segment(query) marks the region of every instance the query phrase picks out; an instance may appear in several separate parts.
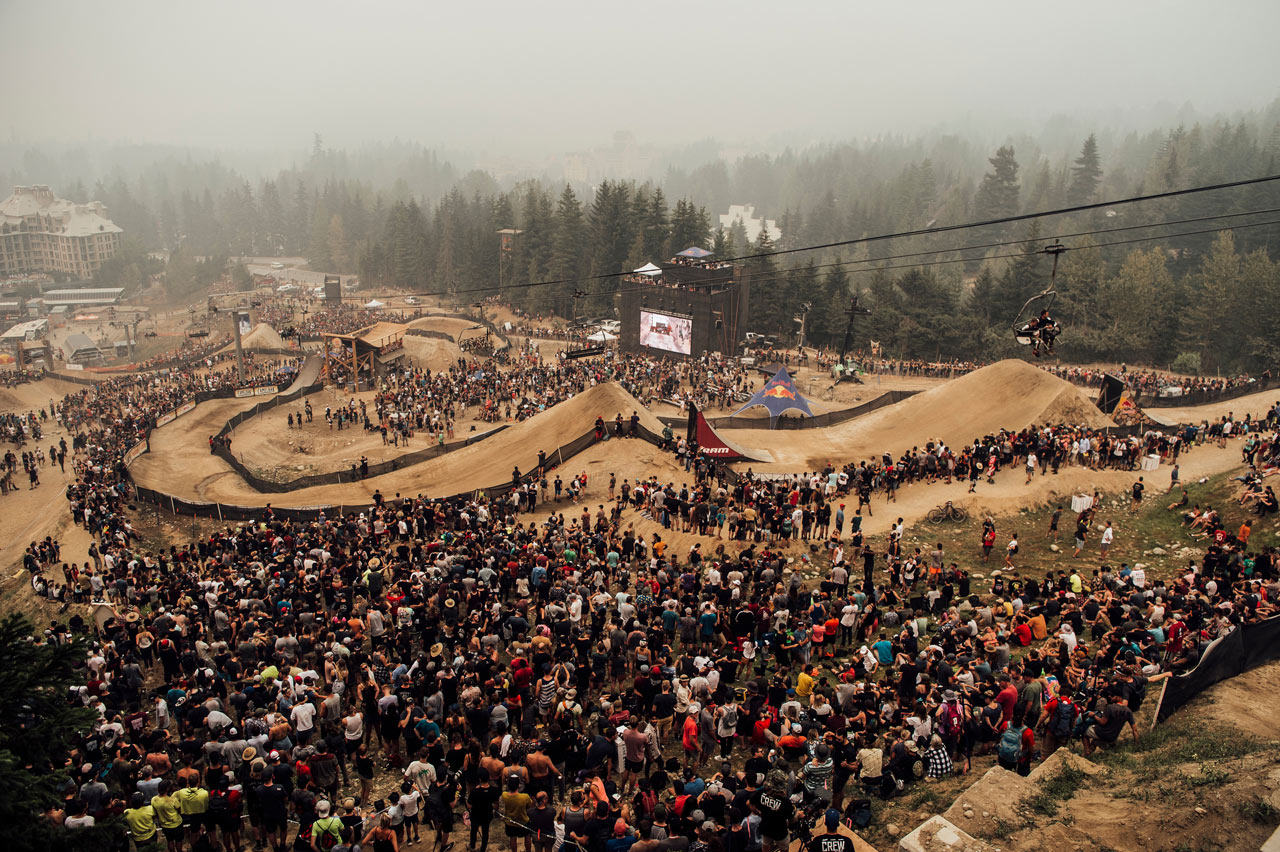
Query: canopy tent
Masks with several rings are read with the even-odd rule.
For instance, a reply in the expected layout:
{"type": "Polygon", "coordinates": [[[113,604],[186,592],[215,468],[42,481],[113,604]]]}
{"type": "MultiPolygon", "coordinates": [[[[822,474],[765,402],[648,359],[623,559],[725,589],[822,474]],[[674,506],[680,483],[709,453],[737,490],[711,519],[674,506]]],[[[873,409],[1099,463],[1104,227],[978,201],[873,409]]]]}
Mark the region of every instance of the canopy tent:
{"type": "Polygon", "coordinates": [[[654,276],[662,274],[662,269],[650,261],[643,266],[634,270],[633,273],[649,276],[654,276]]]}
{"type": "Polygon", "coordinates": [[[386,303],[376,299],[374,299],[364,304],[364,308],[376,309],[384,307],[386,303]]]}
{"type": "Polygon", "coordinates": [[[692,246],[680,252],[675,256],[699,259],[704,258],[712,255],[712,252],[697,246],[692,246]]]}
{"type": "Polygon", "coordinates": [[[588,341],[604,343],[605,342],[612,341],[617,339],[617,335],[611,334],[605,331],[601,330],[587,337],[588,341]]]}
{"type": "Polygon", "coordinates": [[[780,367],[774,376],[739,409],[733,414],[735,416],[755,406],[763,406],[768,410],[770,418],[770,427],[773,428],[779,416],[789,410],[797,410],[809,417],[814,416],[806,399],[802,397],[785,367],[780,367]]]}

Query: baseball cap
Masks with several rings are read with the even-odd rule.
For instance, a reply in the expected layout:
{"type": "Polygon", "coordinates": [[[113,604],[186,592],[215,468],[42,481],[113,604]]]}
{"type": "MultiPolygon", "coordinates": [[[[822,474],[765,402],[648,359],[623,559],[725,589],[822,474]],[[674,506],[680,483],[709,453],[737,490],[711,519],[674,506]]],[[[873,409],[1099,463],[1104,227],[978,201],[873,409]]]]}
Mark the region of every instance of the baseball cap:
{"type": "Polygon", "coordinates": [[[841,816],[840,811],[834,808],[828,808],[825,813],[825,821],[827,828],[832,829],[836,828],[839,824],[841,816]]]}

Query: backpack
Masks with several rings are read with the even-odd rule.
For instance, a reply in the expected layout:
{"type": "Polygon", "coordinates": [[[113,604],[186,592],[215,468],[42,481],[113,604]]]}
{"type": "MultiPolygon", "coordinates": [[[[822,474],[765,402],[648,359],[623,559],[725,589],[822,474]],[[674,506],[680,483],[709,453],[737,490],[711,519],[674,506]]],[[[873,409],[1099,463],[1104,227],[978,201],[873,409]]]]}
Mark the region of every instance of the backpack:
{"type": "Polygon", "coordinates": [[[734,703],[725,708],[723,720],[725,728],[736,728],[738,721],[738,707],[734,703]]]}
{"type": "Polygon", "coordinates": [[[312,824],[311,829],[312,836],[316,838],[318,846],[322,849],[330,849],[342,842],[342,832],[343,826],[340,818],[331,816],[323,819],[318,819],[312,824]]]}
{"type": "Polygon", "coordinates": [[[961,709],[957,704],[947,703],[945,709],[940,725],[943,735],[949,737],[957,737],[961,734],[963,727],[963,715],[961,709]]]}
{"type": "Polygon", "coordinates": [[[1001,736],[997,749],[998,758],[1004,763],[1015,763],[1020,760],[1022,753],[1022,736],[1025,726],[1016,726],[1010,725],[1001,736]]]}
{"type": "Polygon", "coordinates": [[[1049,726],[1049,730],[1056,738],[1065,740],[1070,737],[1073,730],[1076,713],[1076,709],[1073,703],[1065,697],[1061,697],[1058,702],[1049,726]]]}

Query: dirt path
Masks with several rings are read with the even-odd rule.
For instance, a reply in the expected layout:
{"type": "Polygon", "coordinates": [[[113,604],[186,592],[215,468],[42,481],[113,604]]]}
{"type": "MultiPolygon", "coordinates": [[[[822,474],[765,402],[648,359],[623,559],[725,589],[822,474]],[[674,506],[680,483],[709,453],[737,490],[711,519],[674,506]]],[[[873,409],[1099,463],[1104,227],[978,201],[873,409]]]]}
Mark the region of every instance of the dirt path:
{"type": "MultiPolygon", "coordinates": [[[[28,489],[26,475],[19,471],[13,476],[18,488],[0,500],[0,589],[6,593],[26,584],[26,575],[20,563],[27,544],[50,536],[61,542],[63,561],[84,563],[91,539],[87,531],[71,522],[64,494],[66,486],[74,481],[69,457],[65,475],[56,465],[48,464],[40,471],[41,485],[35,489],[28,489]]],[[[72,392],[82,389],[81,385],[53,380],[45,380],[0,390],[0,409],[9,412],[25,412],[48,406],[51,399],[59,399],[72,392]]],[[[44,424],[44,437],[37,443],[46,450],[64,436],[70,445],[71,436],[51,419],[44,424]]],[[[12,444],[0,444],[0,454],[10,449],[20,453],[12,444]]],[[[35,445],[28,443],[24,449],[34,449],[35,445]]]]}
{"type": "Polygon", "coordinates": [[[351,484],[321,486],[280,494],[261,494],[235,476],[225,463],[207,452],[207,437],[232,414],[248,406],[234,400],[218,400],[198,406],[197,410],[152,433],[151,452],[141,457],[132,467],[135,482],[185,499],[215,501],[236,505],[261,506],[268,502],[281,507],[358,504],[371,502],[375,489],[390,498],[397,494],[449,495],[508,482],[514,466],[525,472],[536,466],[538,450],[552,451],[588,431],[598,415],[610,420],[620,412],[625,419],[635,409],[646,427],[658,432],[662,427],[659,421],[616,384],[599,385],[485,441],[409,468],[351,484]]]}

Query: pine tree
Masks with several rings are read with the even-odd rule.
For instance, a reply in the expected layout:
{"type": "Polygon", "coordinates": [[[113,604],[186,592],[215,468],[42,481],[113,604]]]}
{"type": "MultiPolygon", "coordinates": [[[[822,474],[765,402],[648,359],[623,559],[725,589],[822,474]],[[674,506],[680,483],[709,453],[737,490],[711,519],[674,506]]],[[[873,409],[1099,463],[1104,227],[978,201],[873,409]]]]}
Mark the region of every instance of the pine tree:
{"type": "Polygon", "coordinates": [[[1075,160],[1072,168],[1068,192],[1068,204],[1074,206],[1086,204],[1093,200],[1101,180],[1102,172],[1096,135],[1091,133],[1084,143],[1079,157],[1075,160]]]}
{"type": "Polygon", "coordinates": [[[1019,168],[1013,146],[1001,146],[993,157],[988,160],[993,169],[983,177],[975,198],[975,216],[980,220],[996,219],[1016,215],[1019,208],[1019,187],[1018,172],[1019,168]]]}
{"type": "Polygon", "coordinates": [[[587,228],[583,215],[581,205],[571,187],[567,183],[560,196],[556,209],[556,222],[549,271],[552,279],[564,282],[553,287],[542,288],[553,292],[538,293],[539,296],[555,297],[554,310],[562,316],[571,316],[573,311],[572,294],[579,286],[579,280],[585,273],[588,260],[586,256],[587,228]]]}
{"type": "Polygon", "coordinates": [[[780,275],[773,257],[773,244],[767,228],[762,228],[757,241],[751,248],[751,254],[759,256],[749,261],[750,287],[750,323],[753,330],[786,331],[789,320],[786,310],[788,284],[784,275],[780,275]]]}
{"type": "Polygon", "coordinates": [[[698,247],[706,248],[710,232],[709,219],[704,208],[698,208],[691,202],[681,199],[677,204],[671,220],[671,234],[669,242],[669,257],[687,248],[698,247]]]}
{"type": "Polygon", "coordinates": [[[80,738],[91,733],[99,717],[91,708],[67,702],[68,691],[84,685],[83,663],[87,651],[82,638],[64,645],[46,643],[26,617],[13,613],[0,622],[0,682],[0,766],[0,820],[11,829],[6,834],[6,847],[17,851],[61,849],[95,850],[112,848],[120,833],[114,820],[103,822],[91,829],[78,830],[73,844],[65,831],[38,815],[64,802],[63,787],[69,778],[68,757],[80,738]]]}

